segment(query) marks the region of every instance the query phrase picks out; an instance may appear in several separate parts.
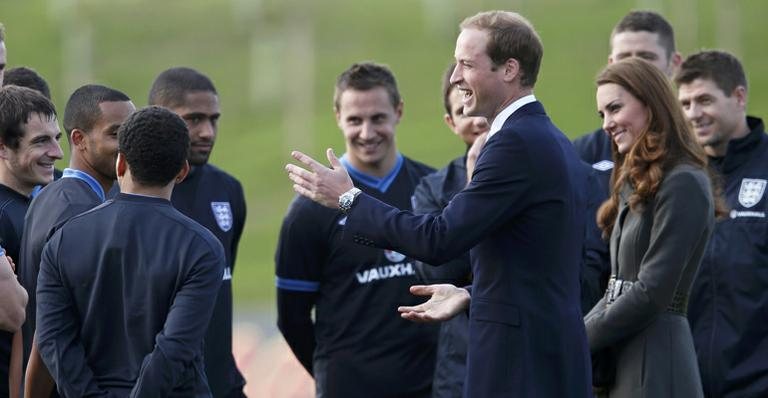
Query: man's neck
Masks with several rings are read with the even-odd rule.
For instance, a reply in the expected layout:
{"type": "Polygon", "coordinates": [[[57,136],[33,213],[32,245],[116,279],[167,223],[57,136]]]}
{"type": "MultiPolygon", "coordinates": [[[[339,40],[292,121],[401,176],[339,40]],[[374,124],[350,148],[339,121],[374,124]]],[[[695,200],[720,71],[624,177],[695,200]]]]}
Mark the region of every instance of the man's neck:
{"type": "Polygon", "coordinates": [[[492,116],[486,118],[491,124],[495,118],[505,109],[510,105],[516,101],[524,97],[533,93],[533,90],[530,88],[523,88],[525,89],[516,90],[514,94],[509,97],[500,105],[495,110],[492,116]]]}
{"type": "Polygon", "coordinates": [[[116,181],[98,172],[86,162],[76,156],[72,156],[70,161],[69,168],[83,172],[87,174],[96,180],[102,188],[103,192],[109,192],[116,181]]]}
{"type": "Polygon", "coordinates": [[[138,184],[131,180],[123,179],[120,183],[120,191],[121,193],[162,198],[170,201],[174,183],[161,187],[155,187],[138,184]]]}
{"type": "Polygon", "coordinates": [[[734,130],[735,132],[730,134],[730,138],[726,141],[724,140],[716,145],[709,145],[704,147],[705,153],[710,157],[718,158],[726,156],[729,144],[730,141],[737,140],[746,137],[751,131],[747,123],[746,115],[741,118],[741,122],[739,124],[734,130]]]}
{"type": "Polygon", "coordinates": [[[4,185],[7,187],[24,196],[29,196],[34,188],[34,186],[28,186],[16,178],[7,167],[0,167],[0,184],[4,185]]]}
{"type": "Polygon", "coordinates": [[[397,151],[393,151],[389,154],[380,162],[376,163],[368,163],[360,162],[356,159],[350,156],[347,157],[350,164],[357,170],[362,173],[378,178],[385,177],[390,172],[397,162],[397,151]]]}

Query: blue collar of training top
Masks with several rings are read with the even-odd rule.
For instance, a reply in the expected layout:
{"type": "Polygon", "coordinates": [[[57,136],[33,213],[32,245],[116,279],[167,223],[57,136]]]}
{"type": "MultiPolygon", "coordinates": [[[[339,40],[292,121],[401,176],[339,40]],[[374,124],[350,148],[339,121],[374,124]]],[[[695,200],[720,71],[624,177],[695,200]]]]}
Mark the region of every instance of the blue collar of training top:
{"type": "Polygon", "coordinates": [[[399,172],[403,164],[403,157],[398,151],[396,162],[393,168],[388,173],[388,174],[380,178],[366,174],[354,168],[348,160],[346,154],[343,155],[340,160],[342,164],[351,176],[367,186],[378,190],[381,192],[386,192],[389,187],[395,179],[399,172]]]}
{"type": "Polygon", "coordinates": [[[102,187],[97,180],[88,174],[80,170],[73,169],[69,168],[65,168],[63,171],[62,178],[74,178],[79,179],[87,183],[100,199],[102,203],[106,200],[104,191],[102,187]]]}

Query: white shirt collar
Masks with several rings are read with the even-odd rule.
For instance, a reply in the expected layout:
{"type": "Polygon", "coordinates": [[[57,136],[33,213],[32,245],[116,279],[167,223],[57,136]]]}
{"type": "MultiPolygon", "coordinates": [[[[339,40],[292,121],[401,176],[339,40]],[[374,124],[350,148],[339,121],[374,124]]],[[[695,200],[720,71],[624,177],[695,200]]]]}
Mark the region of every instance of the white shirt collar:
{"type": "Polygon", "coordinates": [[[502,128],[505,121],[516,111],[520,108],[525,105],[536,101],[534,94],[530,94],[516,100],[501,111],[494,119],[491,126],[489,133],[487,137],[489,139],[495,134],[502,128]]]}

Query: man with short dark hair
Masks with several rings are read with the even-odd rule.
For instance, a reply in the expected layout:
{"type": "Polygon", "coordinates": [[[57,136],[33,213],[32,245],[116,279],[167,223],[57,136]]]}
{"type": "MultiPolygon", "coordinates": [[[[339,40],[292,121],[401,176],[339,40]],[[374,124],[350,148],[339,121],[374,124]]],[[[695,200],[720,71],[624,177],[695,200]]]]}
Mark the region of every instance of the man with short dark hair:
{"type": "Polygon", "coordinates": [[[42,76],[33,69],[22,66],[19,67],[11,68],[5,71],[4,79],[1,84],[4,85],[13,85],[31,88],[38,91],[50,100],[51,96],[49,85],[42,76]]]}
{"type": "MultiPolygon", "coordinates": [[[[608,64],[632,57],[637,57],[650,62],[671,78],[675,71],[682,61],[680,54],[676,50],[673,28],[664,17],[654,11],[632,11],[621,19],[613,29],[610,36],[610,53],[608,57],[608,64]]],[[[613,165],[610,136],[601,128],[588,135],[578,138],[573,142],[582,159],[592,165],[597,170],[602,172],[605,188],[610,191],[609,181],[613,165]]]]}
{"type": "Polygon", "coordinates": [[[768,217],[768,199],[764,198],[768,182],[768,140],[762,119],[746,114],[748,92],[747,81],[742,65],[734,55],[720,51],[703,51],[690,56],[683,62],[675,79],[682,108],[693,128],[693,132],[709,157],[711,167],[721,176],[726,203],[731,210],[729,218],[718,222],[707,247],[691,291],[688,314],[700,367],[704,392],[707,397],[742,397],[763,396],[768,390],[768,323],[766,319],[768,296],[768,217]]]}
{"type": "Polygon", "coordinates": [[[227,261],[221,287],[205,340],[205,366],[213,397],[242,397],[245,380],[237,368],[232,352],[232,280],[238,245],[245,224],[246,208],[243,190],[238,180],[224,171],[210,164],[208,160],[218,134],[218,122],[220,115],[219,97],[211,79],[192,68],[176,67],[160,73],[154,81],[149,94],[149,104],[162,106],[171,110],[181,117],[187,125],[191,142],[189,154],[191,169],[187,178],[174,189],[171,199],[174,207],[210,230],[222,243],[227,261]]]}
{"type": "MultiPolygon", "coordinates": [[[[278,326],[294,354],[315,380],[317,397],[430,397],[434,365],[437,330],[431,325],[416,325],[399,318],[394,309],[397,305],[417,302],[408,292],[408,287],[418,281],[412,259],[394,251],[364,247],[343,241],[346,217],[298,195],[291,204],[283,222],[275,258],[277,294],[278,326]]],[[[345,140],[346,152],[340,162],[351,175],[355,186],[374,197],[401,209],[411,209],[411,195],[420,178],[435,170],[400,154],[396,146],[396,128],[402,116],[403,104],[394,75],[386,66],[368,62],[354,64],[339,75],[335,86],[334,107],[337,124],[345,140]]]]}
{"type": "MultiPolygon", "coordinates": [[[[36,185],[44,185],[53,180],[54,161],[64,156],[58,142],[61,135],[57,122],[57,115],[53,104],[39,92],[27,88],[15,86],[7,86],[0,89],[0,244],[11,258],[18,263],[25,221],[25,215],[30,202],[30,195],[36,185]]],[[[9,371],[13,374],[11,386],[15,392],[21,379],[21,334],[14,337],[11,333],[3,331],[0,335],[0,397],[8,395],[9,371]]]]}
{"type": "Polygon", "coordinates": [[[26,376],[25,388],[35,397],[35,392],[45,391],[44,395],[53,388],[52,379],[41,362],[36,348],[33,348],[33,338],[36,327],[36,293],[41,254],[44,245],[55,230],[68,219],[103,203],[105,199],[105,194],[112,186],[116,177],[115,164],[117,153],[117,131],[120,126],[135,109],[128,96],[117,90],[104,86],[91,84],[83,86],[74,91],[67,102],[64,114],[64,127],[70,147],[70,166],[65,169],[62,178],[51,183],[33,199],[26,217],[19,268],[19,279],[29,292],[30,303],[27,307],[27,319],[23,327],[24,365],[26,376]]]}
{"type": "Polygon", "coordinates": [[[469,291],[448,284],[412,287],[413,293],[432,297],[422,305],[398,308],[403,317],[417,321],[445,320],[470,306],[470,329],[465,396],[490,397],[591,397],[589,350],[579,302],[579,265],[585,225],[586,173],[566,136],[554,126],[533,94],[543,49],[539,36],[527,19],[513,12],[493,11],[481,13],[463,20],[455,51],[457,66],[450,80],[462,91],[465,115],[486,117],[492,123],[485,146],[479,156],[469,185],[438,215],[416,215],[387,205],[354,187],[346,171],[330,149],[326,152],[331,169],[295,150],[293,156],[311,170],[289,164],[286,168],[297,192],[333,209],[339,209],[345,214],[344,240],[367,246],[391,248],[431,264],[440,264],[471,249],[473,278],[471,304],[469,291]]]}
{"type": "Polygon", "coordinates": [[[59,391],[63,397],[107,396],[124,397],[162,396],[167,397],[206,397],[211,396],[203,365],[203,338],[212,313],[224,270],[224,254],[221,244],[209,231],[173,208],[170,198],[174,185],[187,175],[189,139],[185,123],[176,115],[162,107],[148,107],[134,113],[119,127],[116,172],[121,191],[115,198],[92,210],[71,218],[55,232],[43,249],[38,286],[37,341],[42,358],[54,377],[59,391]]]}

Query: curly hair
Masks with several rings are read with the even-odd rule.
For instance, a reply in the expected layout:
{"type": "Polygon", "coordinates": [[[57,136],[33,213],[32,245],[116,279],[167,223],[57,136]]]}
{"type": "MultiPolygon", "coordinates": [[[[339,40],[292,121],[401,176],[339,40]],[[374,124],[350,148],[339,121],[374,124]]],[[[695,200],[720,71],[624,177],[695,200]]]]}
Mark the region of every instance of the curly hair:
{"type": "MultiPolygon", "coordinates": [[[[612,174],[612,188],[610,198],[599,208],[597,220],[605,238],[611,234],[618,211],[619,198],[621,190],[626,184],[632,185],[633,191],[628,200],[630,209],[634,211],[639,210],[656,195],[666,173],[677,164],[688,163],[706,170],[708,161],[703,149],[697,143],[686,120],[669,81],[659,70],[647,61],[636,58],[631,58],[609,65],[598,74],[596,81],[598,87],[605,84],[617,84],[641,102],[648,112],[648,123],[628,152],[624,154],[618,153],[616,143],[611,144],[616,165],[612,174]]],[[[716,216],[725,215],[725,207],[719,192],[718,184],[713,180],[713,196],[716,200],[716,216]]]]}
{"type": "Polygon", "coordinates": [[[170,183],[182,169],[187,159],[190,142],[186,125],[182,119],[170,110],[157,106],[148,106],[133,113],[121,126],[118,131],[118,152],[124,155],[132,176],[134,180],[143,185],[153,187],[161,187],[170,183]]]}

